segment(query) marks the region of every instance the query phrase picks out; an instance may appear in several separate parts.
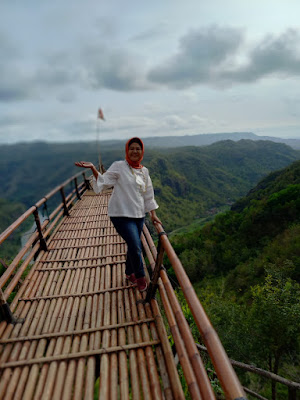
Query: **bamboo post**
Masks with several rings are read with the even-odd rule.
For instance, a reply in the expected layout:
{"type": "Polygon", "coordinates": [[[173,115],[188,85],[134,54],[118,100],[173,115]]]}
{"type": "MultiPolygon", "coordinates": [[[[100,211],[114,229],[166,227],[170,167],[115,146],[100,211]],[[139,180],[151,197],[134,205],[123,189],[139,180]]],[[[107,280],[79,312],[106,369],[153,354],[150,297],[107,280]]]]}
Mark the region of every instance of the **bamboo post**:
{"type": "Polygon", "coordinates": [[[63,187],[61,187],[60,190],[62,198],[63,203],[64,213],[65,216],[69,216],[69,212],[66,201],[66,197],[65,196],[63,187]]]}
{"type": "Polygon", "coordinates": [[[86,190],[90,190],[91,189],[89,181],[86,177],[85,173],[83,171],[83,176],[86,189],[86,190]]]}
{"type": "Polygon", "coordinates": [[[161,236],[166,234],[165,232],[161,232],[159,235],[159,239],[157,251],[157,256],[155,266],[147,293],[146,298],[144,301],[145,303],[149,303],[152,298],[154,298],[158,287],[158,280],[160,276],[160,271],[162,267],[164,253],[164,249],[161,245],[161,236]]]}
{"type": "Polygon", "coordinates": [[[40,220],[37,208],[36,208],[34,212],[33,212],[37,228],[39,236],[40,244],[40,248],[41,246],[42,250],[46,251],[48,250],[46,242],[44,237],[42,231],[40,220]]]}
{"type": "Polygon", "coordinates": [[[289,387],[288,390],[288,400],[297,400],[297,390],[295,388],[289,387]]]}
{"type": "MultiPolygon", "coordinates": [[[[0,262],[5,269],[9,268],[8,267],[8,266],[3,259],[0,259],[0,262]]],[[[19,279],[18,282],[20,285],[23,283],[23,280],[19,279]]]]}
{"type": "Polygon", "coordinates": [[[74,178],[74,180],[76,193],[77,195],[77,197],[80,201],[81,197],[79,193],[78,186],[77,177],[74,178]]]}
{"type": "Polygon", "coordinates": [[[12,313],[8,304],[5,299],[4,295],[1,289],[0,290],[0,312],[1,320],[7,321],[9,323],[14,325],[18,323],[23,323],[25,319],[21,318],[15,318],[12,313]]]}

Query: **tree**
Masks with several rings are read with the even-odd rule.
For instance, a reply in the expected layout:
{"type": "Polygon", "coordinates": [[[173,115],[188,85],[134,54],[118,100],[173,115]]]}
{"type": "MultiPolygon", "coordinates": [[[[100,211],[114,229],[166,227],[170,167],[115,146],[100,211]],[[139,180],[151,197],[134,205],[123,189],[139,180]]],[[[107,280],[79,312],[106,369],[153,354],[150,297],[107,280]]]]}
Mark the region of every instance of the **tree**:
{"type": "MultiPolygon", "coordinates": [[[[277,271],[267,274],[264,284],[253,287],[252,290],[253,302],[250,309],[248,322],[254,339],[253,344],[253,352],[257,354],[261,361],[266,360],[270,371],[278,375],[281,360],[289,353],[296,354],[299,346],[300,322],[300,285],[277,271]]],[[[276,400],[276,383],[272,381],[272,399],[276,400]]]]}

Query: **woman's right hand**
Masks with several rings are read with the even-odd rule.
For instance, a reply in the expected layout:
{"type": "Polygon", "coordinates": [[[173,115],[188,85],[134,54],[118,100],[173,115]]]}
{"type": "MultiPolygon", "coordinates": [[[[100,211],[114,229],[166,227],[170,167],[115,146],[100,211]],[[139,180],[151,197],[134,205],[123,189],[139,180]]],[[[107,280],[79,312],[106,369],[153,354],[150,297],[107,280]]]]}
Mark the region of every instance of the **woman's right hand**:
{"type": "Polygon", "coordinates": [[[79,167],[86,168],[91,168],[91,170],[94,166],[93,163],[84,161],[79,161],[81,162],[75,162],[75,165],[79,167]]]}

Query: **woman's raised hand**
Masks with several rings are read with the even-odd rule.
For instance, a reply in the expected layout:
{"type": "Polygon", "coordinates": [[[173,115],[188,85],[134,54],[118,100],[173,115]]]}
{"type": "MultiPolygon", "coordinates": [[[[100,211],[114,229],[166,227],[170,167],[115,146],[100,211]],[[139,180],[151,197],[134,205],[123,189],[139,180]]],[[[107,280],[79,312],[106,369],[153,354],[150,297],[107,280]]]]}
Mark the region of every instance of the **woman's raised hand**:
{"type": "Polygon", "coordinates": [[[84,161],[79,161],[81,162],[75,162],[75,165],[79,167],[86,168],[92,168],[94,167],[93,163],[84,161]]]}
{"type": "Polygon", "coordinates": [[[75,162],[75,165],[79,167],[86,168],[90,168],[96,180],[98,177],[99,173],[93,163],[84,161],[79,161],[81,162],[75,162]]]}

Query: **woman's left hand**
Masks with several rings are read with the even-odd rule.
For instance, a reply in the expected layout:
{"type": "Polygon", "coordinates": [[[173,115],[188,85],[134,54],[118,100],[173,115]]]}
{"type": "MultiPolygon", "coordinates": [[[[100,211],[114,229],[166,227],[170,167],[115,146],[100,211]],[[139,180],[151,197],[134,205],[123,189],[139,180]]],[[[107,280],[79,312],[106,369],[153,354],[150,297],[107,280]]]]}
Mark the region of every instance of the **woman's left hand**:
{"type": "Polygon", "coordinates": [[[162,226],[162,224],[161,220],[157,217],[156,213],[153,209],[151,212],[150,210],[150,216],[153,224],[155,225],[157,223],[161,224],[162,226]]]}

